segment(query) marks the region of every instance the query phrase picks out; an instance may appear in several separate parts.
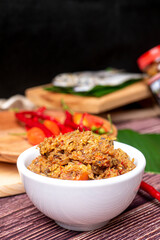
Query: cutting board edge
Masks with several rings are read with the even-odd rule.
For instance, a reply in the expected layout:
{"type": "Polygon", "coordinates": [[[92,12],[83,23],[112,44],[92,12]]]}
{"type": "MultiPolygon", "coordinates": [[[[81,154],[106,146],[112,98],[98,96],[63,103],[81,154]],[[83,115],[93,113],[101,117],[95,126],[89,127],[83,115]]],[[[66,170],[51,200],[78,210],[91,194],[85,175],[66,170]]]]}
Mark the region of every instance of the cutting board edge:
{"type": "Polygon", "coordinates": [[[111,110],[120,106],[141,100],[145,99],[151,96],[151,93],[145,81],[141,81],[143,82],[138,82],[117,91],[113,93],[103,96],[99,98],[93,97],[88,97],[76,96],[68,94],[60,94],[56,93],[48,92],[48,95],[46,95],[46,91],[43,88],[45,85],[35,87],[26,89],[25,93],[26,97],[36,105],[39,107],[43,105],[44,106],[57,110],[62,110],[61,103],[61,99],[64,98],[67,105],[73,109],[75,111],[81,111],[90,113],[94,114],[98,114],[105,111],[111,110]],[[137,91],[134,91],[134,87],[135,89],[137,91]],[[45,98],[43,97],[48,96],[45,98]]]}
{"type": "Polygon", "coordinates": [[[0,186],[0,197],[4,197],[11,196],[19,194],[25,193],[25,190],[23,184],[20,182],[15,183],[17,184],[12,184],[8,186],[6,185],[4,185],[0,186]]]}

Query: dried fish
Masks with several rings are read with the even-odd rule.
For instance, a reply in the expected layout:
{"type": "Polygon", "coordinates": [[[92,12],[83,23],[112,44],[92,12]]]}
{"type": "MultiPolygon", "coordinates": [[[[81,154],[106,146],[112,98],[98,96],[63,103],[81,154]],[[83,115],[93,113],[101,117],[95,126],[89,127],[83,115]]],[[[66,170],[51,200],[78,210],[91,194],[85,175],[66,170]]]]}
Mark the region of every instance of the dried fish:
{"type": "Polygon", "coordinates": [[[66,73],[60,74],[55,77],[52,82],[54,86],[63,87],[72,87],[75,92],[83,92],[91,90],[94,87],[98,85],[105,86],[116,86],[130,80],[138,80],[144,78],[144,74],[129,73],[114,69],[113,70],[106,71],[108,70],[96,71],[90,71],[70,73],[66,73]]]}

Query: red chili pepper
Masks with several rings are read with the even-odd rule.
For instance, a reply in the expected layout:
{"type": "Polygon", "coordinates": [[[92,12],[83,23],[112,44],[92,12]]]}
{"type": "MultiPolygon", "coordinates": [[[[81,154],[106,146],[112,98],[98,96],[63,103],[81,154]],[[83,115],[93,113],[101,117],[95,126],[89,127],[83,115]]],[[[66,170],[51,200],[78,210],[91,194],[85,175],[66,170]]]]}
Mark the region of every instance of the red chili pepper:
{"type": "Polygon", "coordinates": [[[36,112],[43,113],[46,109],[46,107],[40,107],[40,108],[36,110],[36,112]]]}
{"type": "Polygon", "coordinates": [[[32,118],[34,119],[33,120],[36,122],[38,121],[38,117],[36,116],[32,118]]]}
{"type": "Polygon", "coordinates": [[[58,126],[59,127],[62,134],[73,131],[76,129],[77,129],[81,130],[79,131],[90,130],[89,128],[83,125],[83,121],[84,115],[82,117],[80,124],[76,124],[73,122],[72,115],[68,110],[65,111],[66,117],[64,124],[62,124],[55,119],[54,117],[47,115],[46,115],[43,113],[45,109],[46,108],[40,108],[36,111],[22,111],[16,114],[17,119],[25,123],[27,128],[36,127],[38,127],[42,129],[45,133],[46,137],[52,136],[53,134],[42,124],[38,121],[40,119],[45,120],[49,120],[55,122],[58,126]]]}
{"type": "Polygon", "coordinates": [[[140,185],[140,188],[148,193],[153,197],[157,199],[159,202],[160,200],[160,192],[158,192],[155,188],[143,181],[142,181],[140,185]]]}
{"type": "Polygon", "coordinates": [[[54,120],[50,120],[56,123],[60,129],[61,133],[63,134],[69,132],[74,131],[74,129],[68,126],[66,126],[59,122],[55,119],[54,120]]]}
{"type": "MultiPolygon", "coordinates": [[[[43,129],[43,131],[46,136],[46,137],[50,137],[53,136],[53,135],[50,130],[45,127],[44,125],[37,121],[32,120],[34,119],[28,118],[26,117],[24,113],[25,112],[20,112],[15,114],[17,119],[22,122],[23,122],[29,127],[37,127],[41,129],[42,131],[43,129]]],[[[25,113],[28,114],[28,113],[29,112],[25,113]]]]}
{"type": "Polygon", "coordinates": [[[62,135],[63,134],[74,131],[73,129],[69,127],[64,127],[64,125],[61,129],[60,127],[61,131],[62,135]]]}
{"type": "Polygon", "coordinates": [[[67,126],[71,127],[73,130],[78,129],[79,125],[75,124],[72,119],[72,114],[68,111],[66,110],[65,112],[66,118],[64,122],[64,125],[67,126]]]}
{"type": "Polygon", "coordinates": [[[30,127],[26,125],[26,127],[25,125],[26,131],[27,131],[33,127],[30,127]]]}
{"type": "MultiPolygon", "coordinates": [[[[73,131],[74,130],[76,129],[72,127],[67,125],[66,126],[57,121],[54,117],[47,115],[44,114],[40,112],[28,111],[24,111],[21,113],[25,114],[30,115],[33,117],[33,116],[37,116],[39,118],[43,120],[48,120],[52,121],[56,123],[60,129],[60,130],[62,133],[62,134],[73,131]]],[[[68,122],[69,124],[69,121],[68,122]]]]}
{"type": "Polygon", "coordinates": [[[25,116],[30,116],[30,118],[32,118],[36,119],[37,117],[37,119],[48,120],[52,121],[58,124],[60,123],[53,117],[48,115],[43,114],[40,110],[40,112],[38,111],[39,112],[35,111],[21,111],[20,113],[25,116]]]}
{"type": "Polygon", "coordinates": [[[54,120],[54,118],[50,116],[43,114],[43,112],[39,111],[21,111],[20,113],[23,115],[32,117],[36,117],[40,118],[44,120],[52,120],[50,119],[54,120]]]}
{"type": "Polygon", "coordinates": [[[67,126],[71,127],[73,130],[78,129],[80,130],[78,131],[82,131],[86,130],[84,131],[90,130],[89,128],[83,125],[83,121],[85,114],[83,114],[81,119],[80,124],[77,124],[73,122],[73,118],[72,114],[68,111],[67,110],[65,111],[66,117],[66,118],[64,122],[64,125],[67,126]]]}
{"type": "Polygon", "coordinates": [[[83,120],[84,118],[87,114],[88,113],[84,113],[82,116],[81,120],[79,124],[74,123],[73,118],[73,114],[74,114],[72,110],[69,108],[67,104],[66,105],[64,101],[62,98],[61,104],[62,102],[62,106],[65,111],[66,117],[64,124],[65,125],[70,127],[74,129],[75,131],[75,129],[79,129],[79,131],[87,131],[91,130],[91,129],[87,127],[83,124],[83,120]]]}
{"type": "Polygon", "coordinates": [[[85,131],[83,130],[87,131],[91,130],[87,127],[83,125],[83,120],[86,114],[84,112],[84,115],[83,113],[80,121],[80,124],[77,126],[79,126],[79,130],[81,131],[85,131]]]}

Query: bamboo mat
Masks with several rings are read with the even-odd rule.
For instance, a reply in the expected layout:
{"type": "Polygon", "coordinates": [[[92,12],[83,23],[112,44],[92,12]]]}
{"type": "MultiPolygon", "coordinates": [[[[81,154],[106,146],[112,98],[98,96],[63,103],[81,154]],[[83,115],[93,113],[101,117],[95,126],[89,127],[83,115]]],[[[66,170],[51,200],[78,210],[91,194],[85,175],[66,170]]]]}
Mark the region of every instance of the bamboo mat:
{"type": "MultiPolygon", "coordinates": [[[[91,232],[79,232],[67,230],[60,227],[52,220],[45,216],[37,209],[34,206],[29,199],[26,194],[2,198],[0,200],[1,211],[0,212],[0,239],[3,240],[13,239],[17,240],[26,239],[44,239],[67,240],[65,239],[78,240],[100,240],[104,239],[111,240],[109,239],[120,240],[120,239],[127,240],[147,240],[145,239],[154,240],[160,240],[160,202],[159,202],[140,190],[131,204],[127,209],[127,210],[117,217],[113,219],[104,227],[91,232]]],[[[129,128],[143,133],[152,132],[160,133],[160,119],[156,117],[120,123],[116,126],[120,129],[125,128],[129,128]]],[[[158,190],[160,191],[160,175],[158,174],[145,173],[143,179],[143,180],[152,185],[158,190]]]]}
{"type": "MultiPolygon", "coordinates": [[[[1,210],[0,231],[0,240],[9,239],[16,239],[14,240],[29,239],[44,239],[67,240],[65,239],[79,240],[83,240],[118,239],[116,240],[122,239],[126,240],[127,239],[138,239],[140,240],[153,239],[157,240],[160,239],[160,204],[157,200],[153,200],[152,198],[145,194],[140,190],[136,197],[132,203],[125,212],[109,222],[105,227],[93,231],[87,232],[77,232],[64,229],[60,227],[52,220],[45,216],[35,208],[28,198],[25,194],[0,199],[1,210]]],[[[152,174],[145,173],[144,180],[153,185],[160,190],[160,176],[152,174]]]]}

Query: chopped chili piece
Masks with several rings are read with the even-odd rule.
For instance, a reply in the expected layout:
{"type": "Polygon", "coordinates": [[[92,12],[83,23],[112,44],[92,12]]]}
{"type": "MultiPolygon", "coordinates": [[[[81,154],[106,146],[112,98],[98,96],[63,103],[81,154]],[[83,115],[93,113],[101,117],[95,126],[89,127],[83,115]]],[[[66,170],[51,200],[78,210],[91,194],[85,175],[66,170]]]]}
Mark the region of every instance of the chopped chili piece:
{"type": "Polygon", "coordinates": [[[82,172],[82,173],[78,175],[75,179],[76,180],[88,180],[89,179],[88,174],[87,172],[82,172]]]}

